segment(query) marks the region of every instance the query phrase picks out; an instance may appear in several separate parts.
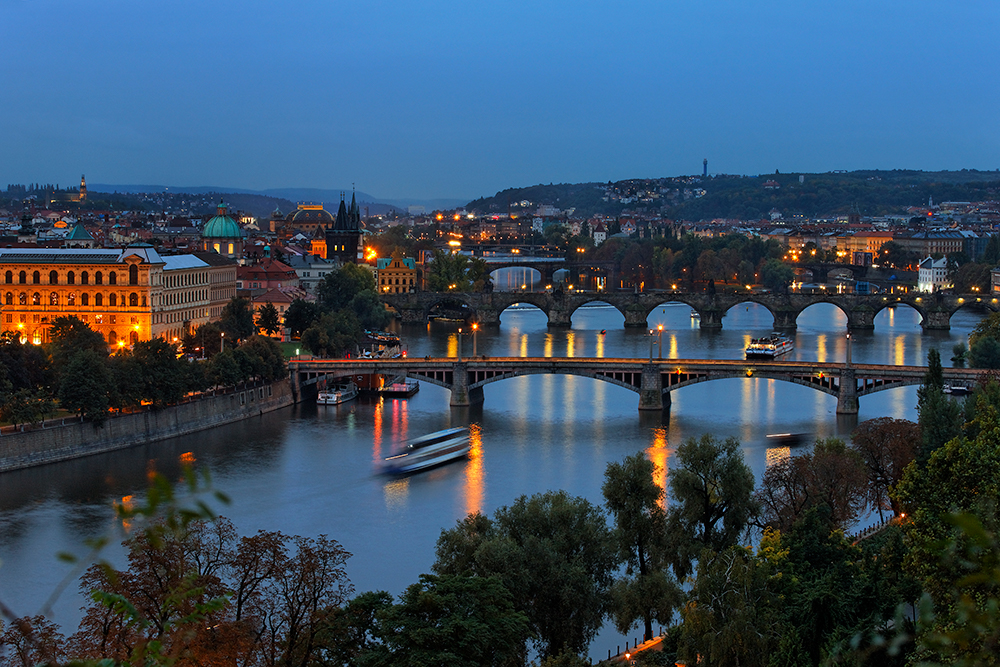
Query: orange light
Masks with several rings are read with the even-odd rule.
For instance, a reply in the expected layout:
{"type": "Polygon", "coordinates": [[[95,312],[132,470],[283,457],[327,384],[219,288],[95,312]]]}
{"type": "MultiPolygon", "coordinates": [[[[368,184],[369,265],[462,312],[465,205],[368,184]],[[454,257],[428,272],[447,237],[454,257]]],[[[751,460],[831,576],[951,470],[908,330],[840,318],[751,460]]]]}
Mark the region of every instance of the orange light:
{"type": "Polygon", "coordinates": [[[438,214],[436,217],[437,220],[439,221],[443,220],[443,216],[442,214],[438,214]]]}
{"type": "Polygon", "coordinates": [[[195,463],[196,459],[192,452],[184,452],[179,456],[181,464],[191,465],[195,463]]]}
{"type": "Polygon", "coordinates": [[[461,220],[460,219],[460,215],[459,214],[455,214],[453,217],[455,221],[461,220]]]}

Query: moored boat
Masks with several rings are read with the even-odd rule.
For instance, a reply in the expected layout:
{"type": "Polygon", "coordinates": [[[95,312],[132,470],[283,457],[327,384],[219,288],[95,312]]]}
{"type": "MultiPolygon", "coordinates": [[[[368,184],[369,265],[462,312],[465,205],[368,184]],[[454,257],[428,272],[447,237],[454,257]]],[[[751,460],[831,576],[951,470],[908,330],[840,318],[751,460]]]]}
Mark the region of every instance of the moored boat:
{"type": "Polygon", "coordinates": [[[400,453],[386,458],[384,462],[384,472],[391,474],[408,474],[447,463],[465,457],[471,449],[470,432],[467,427],[457,427],[429,434],[409,441],[400,453]]]}
{"type": "Polygon", "coordinates": [[[334,405],[346,402],[357,397],[359,393],[358,387],[353,381],[349,381],[339,385],[333,389],[324,389],[318,392],[316,401],[318,405],[334,405]]]}
{"type": "Polygon", "coordinates": [[[378,390],[379,395],[387,397],[400,398],[405,398],[410,397],[419,391],[419,381],[410,379],[404,378],[383,385],[378,390]]]}
{"type": "Polygon", "coordinates": [[[792,340],[783,334],[775,332],[768,336],[751,340],[751,343],[746,347],[745,352],[746,358],[768,358],[773,359],[790,351],[794,348],[794,344],[792,340]]]}

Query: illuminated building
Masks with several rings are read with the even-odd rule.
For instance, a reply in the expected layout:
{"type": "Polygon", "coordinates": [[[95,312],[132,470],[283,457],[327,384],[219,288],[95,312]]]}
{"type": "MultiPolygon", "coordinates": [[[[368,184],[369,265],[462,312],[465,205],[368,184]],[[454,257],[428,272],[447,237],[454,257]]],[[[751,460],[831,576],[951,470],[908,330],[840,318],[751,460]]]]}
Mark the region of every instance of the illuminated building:
{"type": "Polygon", "coordinates": [[[122,346],[159,336],[171,340],[217,317],[225,303],[235,295],[236,264],[216,255],[203,258],[195,255],[161,256],[148,244],[135,244],[124,249],[42,248],[0,249],[0,287],[3,305],[0,314],[0,331],[17,331],[23,341],[38,344],[49,341],[48,331],[54,318],[75,315],[104,337],[110,346],[122,346]]]}
{"type": "Polygon", "coordinates": [[[332,227],[326,230],[326,259],[339,259],[341,263],[362,263],[364,250],[362,236],[360,212],[355,198],[352,194],[352,200],[349,210],[342,197],[335,222],[332,227]]]}
{"type": "Polygon", "coordinates": [[[411,258],[404,258],[396,251],[391,258],[380,258],[377,262],[376,277],[379,293],[402,293],[415,291],[417,274],[415,260],[411,258]]]}
{"type": "Polygon", "coordinates": [[[220,201],[217,208],[217,214],[205,223],[201,236],[201,249],[207,252],[214,252],[238,261],[243,258],[244,240],[242,231],[235,219],[228,215],[226,204],[220,201]]]}

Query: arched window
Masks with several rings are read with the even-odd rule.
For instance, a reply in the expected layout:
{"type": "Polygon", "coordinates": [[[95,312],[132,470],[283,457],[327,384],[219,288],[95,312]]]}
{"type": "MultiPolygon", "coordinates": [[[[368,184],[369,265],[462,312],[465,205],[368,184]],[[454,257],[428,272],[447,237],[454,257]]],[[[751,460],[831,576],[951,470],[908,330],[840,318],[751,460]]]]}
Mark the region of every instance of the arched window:
{"type": "Polygon", "coordinates": [[[26,272],[22,270],[22,271],[19,272],[19,283],[22,284],[26,284],[27,282],[26,272]]]}
{"type": "Polygon", "coordinates": [[[85,292],[81,294],[81,305],[84,306],[89,306],[89,294],[85,292]]]}
{"type": "Polygon", "coordinates": [[[108,334],[108,341],[109,345],[117,345],[117,333],[112,329],[108,334]]]}
{"type": "Polygon", "coordinates": [[[18,297],[19,305],[26,305],[27,303],[27,295],[25,292],[21,292],[18,297]]]}
{"type": "Polygon", "coordinates": [[[40,272],[38,271],[34,271],[32,275],[33,284],[39,284],[41,283],[40,276],[40,272]]]}
{"type": "Polygon", "coordinates": [[[32,294],[32,305],[40,305],[41,300],[40,297],[40,293],[36,292],[32,294]]]}
{"type": "Polygon", "coordinates": [[[7,292],[5,296],[5,304],[8,305],[14,305],[14,297],[12,292],[7,292]]]}
{"type": "Polygon", "coordinates": [[[96,293],[94,299],[95,297],[95,306],[100,307],[104,306],[103,305],[103,294],[101,293],[96,293]]]}
{"type": "Polygon", "coordinates": [[[49,284],[58,284],[58,275],[57,271],[53,270],[49,272],[49,284]]]}
{"type": "Polygon", "coordinates": [[[103,274],[100,270],[95,273],[95,285],[99,285],[103,284],[103,274]]]}
{"type": "Polygon", "coordinates": [[[89,284],[89,274],[87,271],[83,271],[81,275],[81,285],[85,285],[89,284]]]}
{"type": "Polygon", "coordinates": [[[53,306],[57,306],[59,303],[59,295],[55,292],[51,292],[49,297],[50,305],[53,306]]]}
{"type": "Polygon", "coordinates": [[[72,306],[74,306],[76,302],[76,297],[75,293],[70,292],[67,296],[67,305],[72,306]]]}
{"type": "Polygon", "coordinates": [[[129,285],[138,285],[138,269],[137,265],[132,264],[129,268],[129,285]]]}
{"type": "Polygon", "coordinates": [[[70,270],[67,274],[67,284],[71,284],[69,285],[75,284],[75,272],[71,271],[70,270]]]}
{"type": "Polygon", "coordinates": [[[111,293],[108,299],[109,307],[117,307],[117,294],[113,293],[111,293]]]}
{"type": "Polygon", "coordinates": [[[117,273],[113,271],[109,273],[109,284],[112,285],[116,285],[117,283],[117,273]]]}
{"type": "Polygon", "coordinates": [[[129,307],[138,307],[138,294],[133,292],[129,296],[129,307]]]}
{"type": "Polygon", "coordinates": [[[138,342],[138,333],[134,330],[130,332],[130,342],[133,346],[134,345],[138,342]]]}
{"type": "Polygon", "coordinates": [[[13,283],[13,271],[9,270],[5,272],[5,284],[9,284],[13,283]]]}

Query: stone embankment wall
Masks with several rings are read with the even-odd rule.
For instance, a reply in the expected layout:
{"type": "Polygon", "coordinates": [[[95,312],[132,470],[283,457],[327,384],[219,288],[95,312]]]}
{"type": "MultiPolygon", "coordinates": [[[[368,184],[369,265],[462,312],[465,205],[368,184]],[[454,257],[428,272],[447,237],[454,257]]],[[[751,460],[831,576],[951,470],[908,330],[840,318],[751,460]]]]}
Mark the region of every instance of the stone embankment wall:
{"type": "Polygon", "coordinates": [[[149,410],[110,418],[99,426],[91,422],[73,422],[64,425],[0,434],[0,472],[24,468],[111,451],[192,433],[264,414],[293,404],[294,400],[289,379],[200,398],[185,403],[157,410],[149,410]]]}

